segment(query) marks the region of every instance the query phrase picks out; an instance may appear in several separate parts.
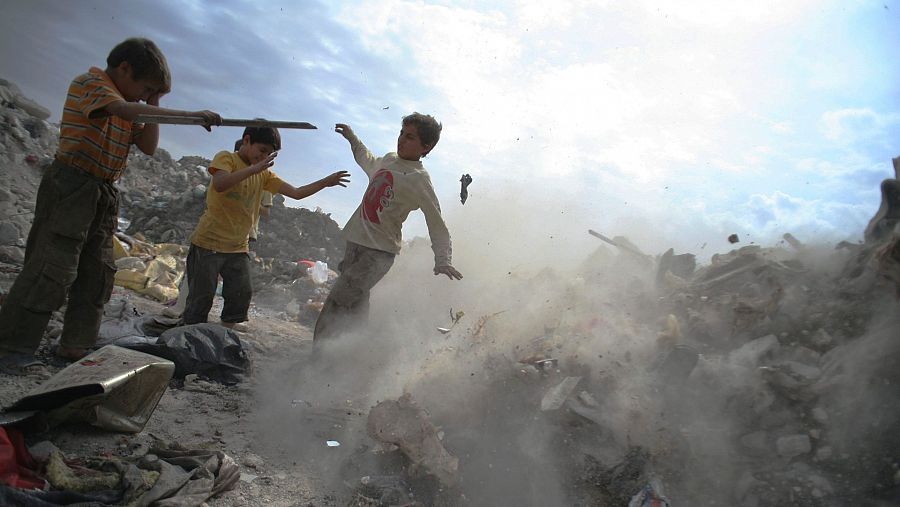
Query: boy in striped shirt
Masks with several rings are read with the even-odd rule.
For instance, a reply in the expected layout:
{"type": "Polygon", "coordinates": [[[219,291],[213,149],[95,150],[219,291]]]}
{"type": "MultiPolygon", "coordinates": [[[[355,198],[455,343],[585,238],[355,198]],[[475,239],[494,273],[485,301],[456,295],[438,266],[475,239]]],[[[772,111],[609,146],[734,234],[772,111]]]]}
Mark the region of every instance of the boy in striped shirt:
{"type": "Polygon", "coordinates": [[[205,128],[222,123],[219,115],[210,111],[179,111],[159,107],[160,98],[170,91],[171,77],[165,58],[156,45],[148,39],[130,38],[117,45],[109,54],[105,71],[95,67],[74,79],[69,87],[60,124],[60,143],[53,163],[46,169],[37,193],[33,223],[27,240],[24,266],[14,283],[0,312],[0,368],[11,373],[22,373],[27,366],[35,364],[34,356],[52,312],[67,303],[62,334],[56,355],[67,360],[80,359],[95,344],[104,306],[111,294],[115,272],[112,239],[117,224],[118,192],[114,184],[124,171],[130,146],[135,144],[144,154],[153,155],[159,136],[158,124],[143,125],[132,122],[140,114],[200,117],[205,120],[205,128]]]}

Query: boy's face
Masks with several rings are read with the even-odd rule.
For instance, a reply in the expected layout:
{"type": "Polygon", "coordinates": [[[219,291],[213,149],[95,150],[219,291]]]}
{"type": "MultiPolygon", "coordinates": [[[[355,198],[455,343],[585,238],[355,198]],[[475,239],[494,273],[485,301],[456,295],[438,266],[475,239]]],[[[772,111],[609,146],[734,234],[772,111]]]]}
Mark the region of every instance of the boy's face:
{"type": "Polygon", "coordinates": [[[429,152],[431,147],[423,144],[420,140],[416,126],[411,124],[403,125],[397,142],[397,152],[399,157],[406,160],[420,160],[422,156],[429,152]]]}
{"type": "Polygon", "coordinates": [[[249,135],[244,136],[242,146],[238,152],[240,157],[246,162],[251,165],[259,162],[268,157],[271,153],[275,151],[273,146],[269,144],[260,142],[251,144],[249,135]]]}

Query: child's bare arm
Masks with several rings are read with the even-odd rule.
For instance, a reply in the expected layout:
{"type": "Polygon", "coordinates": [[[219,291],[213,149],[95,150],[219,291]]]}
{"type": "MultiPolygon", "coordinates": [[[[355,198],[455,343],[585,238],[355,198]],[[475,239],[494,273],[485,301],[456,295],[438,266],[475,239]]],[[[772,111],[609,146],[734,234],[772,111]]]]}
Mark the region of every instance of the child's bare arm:
{"type": "Polygon", "coordinates": [[[269,156],[257,163],[239,170],[232,172],[221,170],[215,171],[212,176],[212,185],[214,190],[218,192],[225,192],[234,186],[252,175],[257,174],[269,168],[274,164],[274,160],[278,153],[273,151],[269,156]]]}
{"type": "Polygon", "coordinates": [[[338,186],[346,187],[346,185],[349,181],[349,173],[346,171],[338,171],[328,176],[317,181],[300,187],[294,187],[287,183],[283,183],[278,192],[279,193],[297,200],[307,197],[314,194],[327,187],[338,186]]]}

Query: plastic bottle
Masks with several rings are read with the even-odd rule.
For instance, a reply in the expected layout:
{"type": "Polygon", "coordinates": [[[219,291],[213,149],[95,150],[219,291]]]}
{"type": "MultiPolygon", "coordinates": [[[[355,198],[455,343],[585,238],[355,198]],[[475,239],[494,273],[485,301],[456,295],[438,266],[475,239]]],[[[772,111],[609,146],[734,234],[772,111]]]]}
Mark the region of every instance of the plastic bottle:
{"type": "Polygon", "coordinates": [[[328,268],[327,263],[320,261],[316,261],[314,266],[309,270],[310,276],[315,283],[320,284],[324,284],[328,279],[328,268]]]}

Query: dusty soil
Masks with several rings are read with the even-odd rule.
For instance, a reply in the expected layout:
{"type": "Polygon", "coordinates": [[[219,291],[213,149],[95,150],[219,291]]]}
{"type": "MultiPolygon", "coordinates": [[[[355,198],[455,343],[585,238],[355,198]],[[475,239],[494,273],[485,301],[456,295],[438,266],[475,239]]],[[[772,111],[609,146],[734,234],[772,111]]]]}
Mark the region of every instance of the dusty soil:
{"type": "MultiPolygon", "coordinates": [[[[188,447],[218,449],[233,457],[241,466],[242,478],[237,488],[208,501],[209,506],[265,505],[282,506],[316,506],[345,505],[350,490],[336,491],[321,482],[321,459],[281,452],[272,446],[257,445],[259,433],[266,428],[255,414],[263,397],[256,395],[263,381],[268,381],[274,373],[288,373],[290,364],[302,365],[309,354],[312,341],[310,328],[297,323],[285,321],[277,315],[254,307],[249,332],[240,335],[251,347],[249,354],[253,362],[253,373],[236,386],[203,383],[197,390],[185,389],[184,381],[173,379],[142,433],[131,435],[110,432],[85,425],[63,425],[47,431],[27,434],[28,443],[50,440],[69,457],[89,457],[107,453],[128,455],[131,447],[142,443],[149,444],[152,435],[170,441],[176,441],[188,447]]],[[[294,434],[282,435],[285,440],[326,434],[337,426],[342,432],[350,419],[364,419],[364,412],[312,407],[290,399],[282,399],[295,416],[294,434]]],[[[7,406],[46,379],[47,375],[16,377],[0,375],[0,404],[7,406]]],[[[113,298],[128,298],[143,314],[160,314],[164,308],[161,304],[116,286],[113,298]]],[[[324,449],[337,456],[351,451],[350,446],[328,449],[323,438],[311,437],[324,449]]],[[[50,364],[47,369],[51,375],[61,370],[61,365],[50,364]]],[[[38,355],[47,356],[46,341],[38,355]]],[[[212,315],[216,315],[218,308],[214,307],[212,315]]]]}

